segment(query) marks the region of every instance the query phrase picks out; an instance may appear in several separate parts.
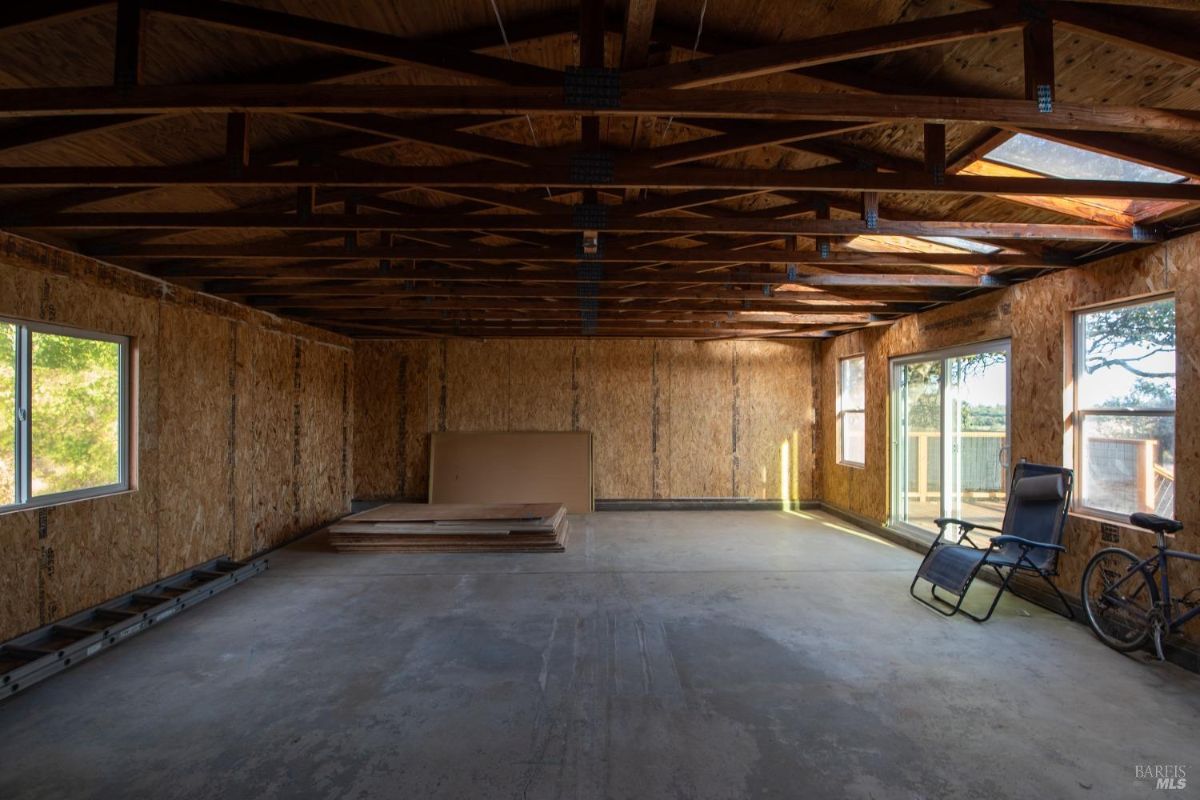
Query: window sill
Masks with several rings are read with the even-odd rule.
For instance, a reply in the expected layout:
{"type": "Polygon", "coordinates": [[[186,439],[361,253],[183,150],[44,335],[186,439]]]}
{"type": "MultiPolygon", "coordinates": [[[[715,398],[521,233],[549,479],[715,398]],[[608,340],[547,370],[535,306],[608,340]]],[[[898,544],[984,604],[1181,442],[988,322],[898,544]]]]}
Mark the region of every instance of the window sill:
{"type": "Polygon", "coordinates": [[[860,463],[844,461],[838,460],[836,463],[840,466],[854,469],[865,470],[865,463],[860,463]]]}
{"type": "Polygon", "coordinates": [[[49,497],[42,499],[36,499],[22,505],[0,507],[0,516],[29,511],[35,511],[69,505],[77,503],[93,501],[133,494],[138,490],[134,488],[122,487],[74,496],[58,497],[49,497]]]}
{"type": "Polygon", "coordinates": [[[1127,517],[1117,516],[1110,516],[1097,512],[1089,510],[1075,510],[1073,509],[1068,512],[1068,517],[1081,521],[1094,524],[1107,524],[1116,526],[1129,531],[1146,532],[1145,530],[1133,525],[1129,522],[1127,517]]]}

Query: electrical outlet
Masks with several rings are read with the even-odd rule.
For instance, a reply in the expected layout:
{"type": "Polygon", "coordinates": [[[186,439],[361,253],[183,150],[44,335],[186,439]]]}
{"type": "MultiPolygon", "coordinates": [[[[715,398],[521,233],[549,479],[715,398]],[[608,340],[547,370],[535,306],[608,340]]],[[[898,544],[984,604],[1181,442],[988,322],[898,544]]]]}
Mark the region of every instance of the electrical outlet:
{"type": "Polygon", "coordinates": [[[1110,543],[1119,543],[1119,530],[1118,526],[1112,523],[1101,523],[1100,529],[1101,533],[1101,540],[1110,543]]]}

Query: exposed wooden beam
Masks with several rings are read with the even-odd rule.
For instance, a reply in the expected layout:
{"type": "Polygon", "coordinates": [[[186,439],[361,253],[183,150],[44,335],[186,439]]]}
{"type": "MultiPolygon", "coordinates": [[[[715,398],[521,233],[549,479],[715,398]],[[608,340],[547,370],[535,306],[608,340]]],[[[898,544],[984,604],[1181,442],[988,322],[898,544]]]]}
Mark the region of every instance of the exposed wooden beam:
{"type": "Polygon", "coordinates": [[[1020,29],[1024,23],[1016,13],[1003,9],[968,12],[846,32],[795,42],[772,45],[645,69],[623,76],[623,85],[642,88],[689,88],[789,71],[805,67],[996,34],[1020,29]]]}
{"type": "MultiPolygon", "coordinates": [[[[300,284],[275,282],[213,281],[204,286],[208,292],[246,297],[283,297],[283,305],[294,305],[296,297],[365,298],[364,305],[389,297],[419,298],[430,297],[463,298],[503,298],[523,301],[556,298],[573,302],[579,301],[577,284],[548,284],[542,285],[458,283],[429,283],[407,288],[401,279],[358,283],[318,281],[300,284]]],[[[774,310],[812,305],[816,301],[850,301],[858,304],[875,301],[885,304],[917,304],[961,299],[964,289],[957,287],[844,287],[832,292],[810,286],[806,291],[781,291],[766,296],[759,287],[747,289],[700,285],[696,286],[634,287],[599,285],[596,296],[597,301],[657,300],[663,302],[688,301],[737,302],[739,308],[756,308],[774,310]]]]}
{"type": "Polygon", "coordinates": [[[1140,51],[1193,67],[1200,67],[1200,49],[1197,45],[1200,27],[1189,31],[1153,23],[1136,14],[1105,7],[1101,4],[1078,2],[1046,2],[1043,9],[1054,21],[1056,25],[1113,43],[1119,46],[1140,51]]]}
{"type": "Polygon", "coordinates": [[[305,17],[216,0],[142,0],[147,10],[173,15],[230,30],[253,33],[290,42],[315,46],[347,54],[399,64],[414,65],[447,73],[498,83],[537,85],[561,85],[561,75],[558,71],[425,41],[403,39],[386,34],[305,17]]]}
{"type": "MultiPolygon", "coordinates": [[[[389,210],[397,213],[348,215],[322,212],[306,219],[285,213],[221,212],[90,212],[0,216],[0,228],[56,230],[122,230],[141,229],[167,232],[182,230],[299,230],[460,231],[577,233],[589,228],[559,205],[557,214],[474,215],[457,208],[451,213],[423,207],[420,214],[406,204],[365,195],[358,200],[361,206],[389,210]]],[[[672,217],[635,215],[636,205],[609,212],[601,229],[607,232],[635,234],[775,234],[787,236],[838,237],[871,234],[881,235],[957,237],[961,238],[1123,242],[1161,240],[1162,232],[1151,229],[1140,231],[1104,225],[879,219],[877,228],[868,230],[860,220],[789,218],[788,213],[807,213],[811,206],[797,203],[792,207],[770,207],[757,214],[672,217]]]]}
{"type": "MultiPolygon", "coordinates": [[[[255,73],[235,76],[229,83],[256,84],[281,82],[294,83],[322,83],[376,77],[397,69],[396,64],[343,55],[315,58],[311,62],[268,68],[255,73]]],[[[0,152],[21,148],[91,132],[116,130],[159,118],[155,115],[101,115],[38,119],[0,131],[0,152]]],[[[113,0],[106,2],[69,2],[61,0],[49,4],[27,5],[17,4],[8,18],[16,22],[24,19],[30,27],[73,18],[113,4],[113,0]]],[[[570,29],[572,25],[561,13],[517,21],[508,25],[509,42],[516,43],[558,34],[570,29]]],[[[481,30],[455,34],[435,40],[445,46],[466,49],[479,49],[497,46],[501,38],[494,25],[481,30]]],[[[0,34],[10,30],[24,30],[24,25],[0,29],[0,34]]]]}
{"type": "Polygon", "coordinates": [[[1056,77],[1054,55],[1054,23],[1048,18],[1030,20],[1023,31],[1023,45],[1025,98],[1051,106],[1054,101],[1056,77]]]}
{"type": "Polygon", "coordinates": [[[119,88],[128,88],[142,84],[143,52],[143,13],[142,0],[118,0],[115,43],[114,72],[114,85],[119,88]]]}
{"type": "Polygon", "coordinates": [[[239,174],[249,166],[250,158],[249,118],[247,114],[239,112],[229,113],[226,122],[226,160],[228,167],[233,174],[239,174]]]}
{"type": "Polygon", "coordinates": [[[721,135],[645,150],[627,159],[631,163],[657,168],[676,165],[735,153],[766,146],[789,144],[802,141],[853,132],[874,127],[879,123],[802,122],[769,124],[733,125],[726,126],[729,132],[721,135]]]}
{"type": "Polygon", "coordinates": [[[629,71],[645,67],[648,59],[657,0],[627,0],[626,4],[621,45],[620,70],[629,71]]]}
{"type": "MultiPolygon", "coordinates": [[[[467,298],[430,297],[419,299],[381,295],[378,299],[310,296],[294,298],[271,296],[252,296],[247,299],[248,304],[289,316],[362,314],[365,319],[394,314],[413,319],[451,314],[484,316],[577,317],[583,306],[578,299],[547,299],[467,298]]],[[[824,304],[776,306],[766,308],[748,307],[751,301],[698,301],[623,300],[597,302],[595,311],[597,318],[665,318],[682,317],[711,320],[735,318],[744,315],[774,318],[799,316],[806,321],[828,320],[833,324],[855,318],[867,322],[893,318],[926,307],[923,303],[893,306],[828,301],[824,304]]]]}
{"type": "Polygon", "coordinates": [[[967,166],[984,157],[992,150],[1011,138],[1015,134],[1011,131],[988,128],[966,142],[946,157],[946,174],[952,174],[957,173],[967,166]]]}
{"type": "Polygon", "coordinates": [[[19,33],[52,24],[75,20],[115,4],[115,0],[98,1],[94,0],[42,0],[38,2],[18,2],[6,3],[0,10],[0,35],[19,33]]]}
{"type": "MultiPolygon", "coordinates": [[[[193,112],[225,113],[238,110],[295,113],[425,112],[444,114],[581,114],[580,109],[565,100],[561,87],[496,86],[270,85],[216,85],[148,86],[119,91],[105,86],[0,90],[0,119],[64,115],[193,112]]],[[[584,115],[640,115],[765,120],[962,122],[999,126],[1009,125],[1040,129],[1200,132],[1200,113],[1190,110],[1058,103],[1051,112],[1041,112],[1032,101],[918,95],[857,95],[815,92],[632,89],[622,91],[619,107],[584,110],[584,115]]]]}
{"type": "Polygon", "coordinates": [[[477,196],[481,190],[494,185],[534,189],[545,186],[610,190],[619,188],[741,190],[767,192],[772,190],[931,193],[1027,196],[1061,195],[1065,196],[1200,202],[1200,185],[1193,184],[965,175],[953,175],[938,183],[926,174],[874,173],[836,169],[819,169],[802,171],[676,167],[654,169],[615,167],[611,182],[580,181],[566,165],[532,170],[505,165],[475,164],[446,167],[394,167],[378,163],[341,159],[337,164],[310,166],[250,167],[241,175],[230,175],[221,167],[0,167],[0,188],[202,186],[238,186],[281,187],[306,185],[390,188],[424,187],[440,191],[477,186],[468,193],[477,196]]]}
{"type": "Polygon", "coordinates": [[[923,142],[925,171],[937,180],[945,177],[947,170],[946,138],[944,125],[927,123],[923,128],[923,142]]]}
{"type": "MultiPolygon", "coordinates": [[[[103,248],[83,246],[90,255],[127,259],[199,259],[230,258],[242,260],[280,259],[297,260],[395,259],[408,261],[515,262],[530,263],[577,262],[580,255],[572,248],[564,247],[559,250],[526,246],[496,247],[463,244],[453,248],[364,246],[352,253],[340,248],[268,242],[247,243],[115,245],[103,248]]],[[[622,248],[619,243],[609,240],[602,243],[602,250],[593,260],[599,263],[666,263],[699,264],[759,263],[780,264],[797,263],[878,266],[885,265],[1016,266],[1041,268],[1070,266],[1070,259],[1053,260],[1020,254],[934,253],[898,253],[835,251],[823,257],[817,252],[769,248],[735,249],[712,247],[671,248],[667,247],[622,248]]]]}
{"type": "MultiPolygon", "coordinates": [[[[671,270],[655,271],[624,268],[606,268],[597,276],[582,277],[577,270],[560,268],[535,270],[489,267],[469,270],[419,263],[414,267],[407,267],[394,273],[394,280],[425,282],[513,282],[525,284],[570,284],[587,283],[629,285],[721,285],[734,284],[758,286],[788,284],[819,287],[943,287],[970,288],[1003,286],[1003,282],[985,275],[888,273],[884,274],[802,274],[792,278],[781,272],[748,271],[728,272],[699,272],[692,270],[671,270]]],[[[318,265],[291,265],[283,267],[223,266],[190,267],[182,265],[154,271],[159,276],[180,279],[212,279],[268,281],[285,281],[303,278],[336,281],[376,280],[393,278],[372,267],[326,267],[318,265]]]]}
{"type": "Polygon", "coordinates": [[[548,153],[537,148],[470,133],[461,132],[462,120],[456,118],[445,123],[438,120],[417,119],[405,120],[380,114],[298,114],[294,116],[320,122],[325,124],[404,141],[413,141],[475,157],[480,157],[520,166],[536,166],[547,158],[548,153]]]}
{"type": "MultiPolygon", "coordinates": [[[[886,77],[862,70],[849,69],[839,64],[829,64],[795,71],[800,75],[839,87],[874,93],[895,95],[907,92],[909,87],[915,83],[927,83],[922,76],[896,76],[894,67],[886,77]]],[[[1195,159],[1188,155],[1174,153],[1137,142],[1128,142],[1124,137],[1093,135],[1086,144],[1081,141],[1078,146],[1156,166],[1197,177],[1195,159]]],[[[954,173],[973,160],[967,158],[974,150],[979,155],[987,151],[989,143],[986,137],[974,147],[962,150],[949,160],[948,170],[954,173]]],[[[691,47],[691,33],[659,25],[654,33],[656,37],[673,43],[681,47],[691,47]]],[[[704,40],[708,52],[727,53],[746,47],[749,43],[710,38],[704,40]]],[[[946,94],[961,93],[961,88],[935,84],[925,89],[932,94],[946,94]]],[[[1074,136],[1075,132],[1034,129],[1029,130],[1039,135],[1064,138],[1067,133],[1074,136]]],[[[1010,126],[1010,131],[1023,132],[1021,126],[1010,126]]],[[[991,140],[990,145],[998,145],[1002,140],[991,140]]]]}

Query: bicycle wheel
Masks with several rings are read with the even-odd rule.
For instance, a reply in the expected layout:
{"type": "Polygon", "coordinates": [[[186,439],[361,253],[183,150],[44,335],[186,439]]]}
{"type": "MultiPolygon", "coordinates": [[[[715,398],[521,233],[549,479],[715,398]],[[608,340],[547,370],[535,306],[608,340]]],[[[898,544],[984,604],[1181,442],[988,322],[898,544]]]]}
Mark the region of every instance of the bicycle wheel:
{"type": "Polygon", "coordinates": [[[1151,615],[1158,598],[1157,588],[1144,568],[1114,587],[1141,560],[1125,549],[1108,548],[1095,554],[1086,566],[1081,583],[1081,597],[1090,626],[1101,641],[1118,651],[1125,652],[1137,649],[1144,645],[1152,632],[1151,615]]]}

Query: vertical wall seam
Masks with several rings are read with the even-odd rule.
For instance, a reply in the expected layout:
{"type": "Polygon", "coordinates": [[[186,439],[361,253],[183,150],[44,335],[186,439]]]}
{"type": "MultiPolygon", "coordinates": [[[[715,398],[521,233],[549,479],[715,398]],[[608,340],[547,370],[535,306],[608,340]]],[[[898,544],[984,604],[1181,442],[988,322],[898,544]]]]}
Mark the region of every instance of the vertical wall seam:
{"type": "Polygon", "coordinates": [[[236,471],[237,457],[236,453],[237,433],[237,356],[238,322],[230,320],[229,368],[228,383],[230,397],[228,475],[230,514],[230,524],[228,553],[231,558],[237,558],[236,545],[238,519],[236,471]]]}
{"type": "Polygon", "coordinates": [[[739,468],[739,388],[738,355],[737,342],[731,345],[732,349],[731,368],[732,392],[731,457],[731,488],[730,497],[738,497],[737,486],[737,479],[739,468]]]}
{"type": "Polygon", "coordinates": [[[293,337],[293,463],[292,486],[293,514],[293,529],[298,529],[300,524],[301,489],[300,483],[301,443],[301,393],[302,343],[299,337],[293,337]]]}
{"type": "Polygon", "coordinates": [[[349,447],[350,427],[349,384],[350,358],[349,354],[343,354],[342,359],[342,438],[341,461],[341,510],[347,509],[350,501],[349,470],[349,447]]]}
{"type": "Polygon", "coordinates": [[[652,344],[651,375],[651,385],[652,389],[651,398],[652,405],[651,416],[651,497],[656,499],[660,496],[659,492],[658,475],[660,464],[659,439],[660,409],[660,390],[658,370],[659,362],[658,342],[656,339],[652,344]]]}
{"type": "Polygon", "coordinates": [[[578,377],[578,367],[579,363],[578,342],[572,342],[571,370],[572,408],[571,415],[571,431],[580,431],[580,389],[578,377]]]}
{"type": "Polygon", "coordinates": [[[440,343],[441,353],[440,376],[440,388],[438,412],[438,430],[442,432],[447,431],[448,382],[448,342],[444,338],[440,343]]]}
{"type": "Polygon", "coordinates": [[[408,395],[407,377],[410,358],[406,355],[401,356],[397,373],[398,384],[396,397],[400,399],[397,430],[398,440],[397,450],[398,468],[397,497],[407,497],[407,447],[408,395]]]}

